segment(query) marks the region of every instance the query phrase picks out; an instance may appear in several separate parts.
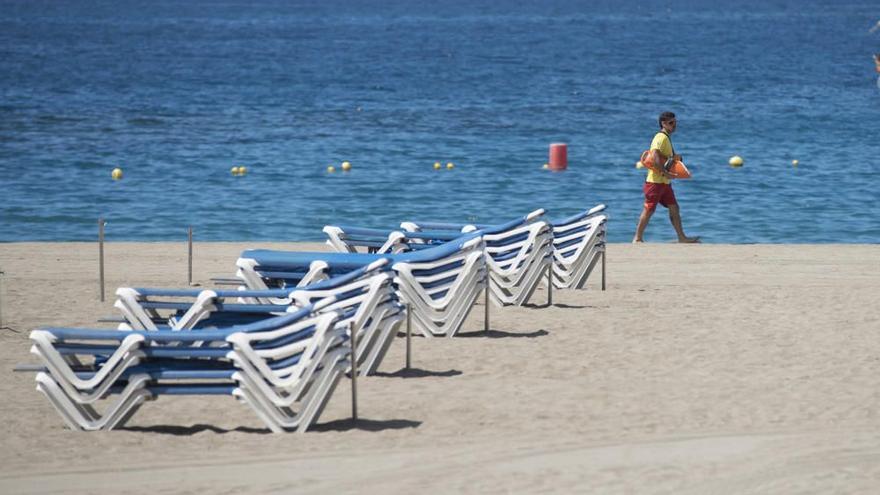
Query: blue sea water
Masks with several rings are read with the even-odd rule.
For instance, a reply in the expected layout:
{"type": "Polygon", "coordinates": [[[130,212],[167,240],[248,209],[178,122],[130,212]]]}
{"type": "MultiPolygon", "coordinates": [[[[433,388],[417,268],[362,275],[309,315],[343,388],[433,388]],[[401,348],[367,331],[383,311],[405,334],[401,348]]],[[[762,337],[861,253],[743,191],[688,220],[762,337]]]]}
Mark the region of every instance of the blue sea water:
{"type": "MultiPolygon", "coordinates": [[[[659,112],[672,109],[680,120],[674,143],[695,177],[675,184],[687,232],[712,243],[880,242],[880,162],[877,158],[879,95],[871,54],[880,51],[880,33],[867,32],[880,18],[878,2],[842,0],[699,1],[695,0],[407,1],[86,1],[2,0],[0,14],[0,240],[94,240],[99,216],[107,219],[108,240],[166,240],[183,239],[190,224],[198,240],[319,240],[327,223],[393,226],[406,219],[501,221],[543,206],[556,218],[605,202],[611,211],[610,241],[629,241],[641,209],[644,174],[633,165],[653,137],[659,112]],[[559,174],[542,170],[551,141],[569,144],[569,170],[559,174]],[[325,169],[346,160],[353,164],[352,172],[328,174],[325,169]],[[730,155],[742,155],[746,165],[738,170],[726,165],[730,155]],[[433,171],[433,162],[455,162],[455,170],[433,171]],[[231,166],[248,166],[246,177],[232,177],[231,166]],[[112,182],[110,170],[122,166],[125,179],[112,182]]],[[[652,220],[645,238],[659,242],[675,238],[665,213],[652,220]]]]}

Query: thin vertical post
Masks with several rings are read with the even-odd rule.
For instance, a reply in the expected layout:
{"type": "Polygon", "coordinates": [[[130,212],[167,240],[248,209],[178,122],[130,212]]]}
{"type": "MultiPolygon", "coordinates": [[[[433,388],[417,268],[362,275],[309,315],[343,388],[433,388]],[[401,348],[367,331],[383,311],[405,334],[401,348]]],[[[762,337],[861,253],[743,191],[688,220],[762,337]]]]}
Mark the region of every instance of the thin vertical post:
{"type": "Polygon", "coordinates": [[[99,218],[98,223],[99,231],[98,235],[99,245],[99,273],[100,295],[100,301],[105,301],[104,265],[104,229],[105,223],[103,218],[99,218]]]}
{"type": "Polygon", "coordinates": [[[490,281],[487,275],[484,299],[484,331],[488,333],[490,328],[489,305],[489,285],[490,281]]]}
{"type": "Polygon", "coordinates": [[[552,270],[553,266],[552,263],[548,265],[547,273],[548,293],[547,305],[552,307],[553,301],[553,274],[552,270]]]}
{"type": "Polygon", "coordinates": [[[3,324],[2,305],[2,281],[4,273],[1,269],[0,271],[0,328],[4,328],[3,324]]]}
{"type": "Polygon", "coordinates": [[[193,230],[191,225],[188,228],[188,284],[191,286],[193,282],[192,274],[193,258],[193,230]]]}
{"type": "Polygon", "coordinates": [[[602,270],[602,277],[601,290],[604,291],[606,290],[606,253],[607,245],[604,249],[603,247],[601,264],[602,270]]]}
{"type": "Polygon", "coordinates": [[[351,360],[351,382],[352,418],[353,423],[356,423],[358,419],[357,404],[357,376],[358,372],[357,367],[358,358],[357,353],[357,337],[354,322],[350,322],[349,325],[351,352],[350,360],[351,360]]]}
{"type": "Polygon", "coordinates": [[[406,326],[406,348],[405,365],[405,369],[408,370],[411,368],[411,305],[407,305],[406,308],[407,319],[406,326]]]}

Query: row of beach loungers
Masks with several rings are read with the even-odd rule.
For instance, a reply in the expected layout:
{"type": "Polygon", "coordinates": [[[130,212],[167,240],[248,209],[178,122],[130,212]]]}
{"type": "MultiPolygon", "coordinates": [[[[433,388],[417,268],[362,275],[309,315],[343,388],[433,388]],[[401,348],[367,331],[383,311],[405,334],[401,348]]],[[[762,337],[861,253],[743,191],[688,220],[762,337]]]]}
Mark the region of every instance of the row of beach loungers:
{"type": "Polygon", "coordinates": [[[114,305],[121,314],[117,329],[44,328],[31,331],[32,353],[40,359],[36,378],[37,386],[71,429],[108,430],[124,424],[143,403],[164,395],[227,395],[247,405],[272,431],[304,431],[317,420],[343,375],[360,376],[375,373],[403,321],[426,337],[454,337],[482,293],[486,294],[487,329],[489,298],[497,306],[526,304],[541,283],[557,289],[582,288],[601,259],[603,290],[606,217],[603,204],[571,217],[551,223],[542,209],[501,225],[472,225],[406,221],[396,230],[327,225],[324,230],[335,252],[244,251],[236,263],[235,288],[194,289],[118,288],[114,305]]]}

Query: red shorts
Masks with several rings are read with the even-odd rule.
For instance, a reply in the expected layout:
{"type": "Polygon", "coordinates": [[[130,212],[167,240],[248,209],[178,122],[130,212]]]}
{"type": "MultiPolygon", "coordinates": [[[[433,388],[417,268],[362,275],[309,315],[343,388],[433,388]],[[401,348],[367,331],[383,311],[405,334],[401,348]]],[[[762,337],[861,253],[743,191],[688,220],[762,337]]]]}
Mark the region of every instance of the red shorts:
{"type": "Polygon", "coordinates": [[[643,187],[643,189],[645,196],[645,207],[650,211],[654,211],[658,203],[667,208],[671,205],[676,205],[677,203],[671,184],[652,183],[646,182],[643,187]]]}

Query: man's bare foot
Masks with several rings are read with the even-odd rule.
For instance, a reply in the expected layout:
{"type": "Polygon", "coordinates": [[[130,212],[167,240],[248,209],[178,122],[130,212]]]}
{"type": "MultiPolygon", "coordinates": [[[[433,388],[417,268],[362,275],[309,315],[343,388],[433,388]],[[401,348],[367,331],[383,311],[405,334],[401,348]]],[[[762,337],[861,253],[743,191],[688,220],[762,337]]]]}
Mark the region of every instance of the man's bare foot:
{"type": "Polygon", "coordinates": [[[679,238],[678,242],[681,243],[701,243],[700,237],[696,236],[698,237],[687,237],[679,238]]]}
{"type": "Polygon", "coordinates": [[[641,243],[645,242],[641,239],[633,239],[632,242],[634,244],[641,243]]]}

